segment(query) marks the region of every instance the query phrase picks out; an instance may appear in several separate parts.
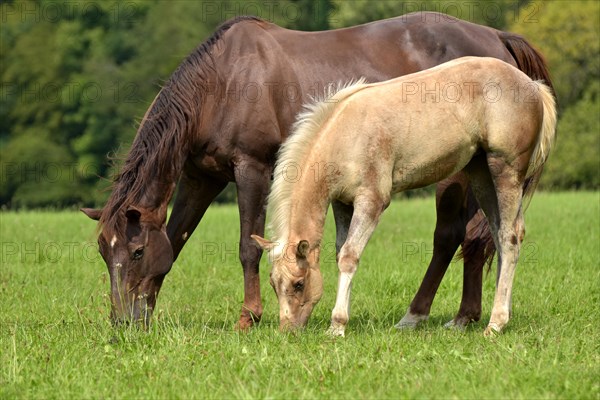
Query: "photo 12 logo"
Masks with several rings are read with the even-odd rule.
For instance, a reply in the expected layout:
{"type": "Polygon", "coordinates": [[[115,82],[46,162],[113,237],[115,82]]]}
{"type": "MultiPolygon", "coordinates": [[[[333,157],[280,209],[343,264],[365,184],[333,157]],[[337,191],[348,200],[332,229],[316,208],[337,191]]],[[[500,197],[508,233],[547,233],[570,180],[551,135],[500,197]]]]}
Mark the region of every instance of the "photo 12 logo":
{"type": "Polygon", "coordinates": [[[43,182],[52,183],[56,183],[60,181],[77,182],[81,179],[98,177],[101,166],[93,163],[87,163],[83,164],[72,162],[0,162],[0,181],[5,182],[34,182],[39,183],[43,182]]]}
{"type": "Polygon", "coordinates": [[[130,82],[115,81],[102,85],[97,82],[90,81],[86,82],[63,82],[59,84],[51,82],[46,84],[32,83],[27,85],[10,82],[4,82],[0,83],[0,99],[5,102],[9,101],[16,102],[23,104],[44,103],[59,103],[67,105],[82,103],[97,103],[101,101],[110,101],[116,103],[137,103],[142,102],[139,91],[139,87],[136,83],[130,82]]]}
{"type": "Polygon", "coordinates": [[[314,2],[310,10],[310,16],[308,15],[309,11],[304,5],[294,2],[266,0],[264,1],[204,1],[202,4],[202,14],[200,20],[204,22],[215,20],[224,21],[239,16],[251,15],[271,22],[280,21],[287,23],[292,23],[302,18],[310,17],[316,21],[325,19],[332,23],[337,22],[336,15],[338,10],[334,7],[327,7],[324,2],[314,2]]]}
{"type": "Polygon", "coordinates": [[[73,263],[77,262],[94,263],[100,260],[97,243],[93,242],[32,242],[28,243],[18,242],[0,242],[0,262],[5,263],[25,264],[34,263],[55,263],[64,262],[73,263]]]}
{"type": "Polygon", "coordinates": [[[113,22],[126,22],[135,20],[141,16],[141,11],[138,3],[130,1],[104,2],[98,1],[70,1],[20,1],[2,2],[1,7],[1,22],[6,23],[11,19],[16,19],[22,23],[39,23],[44,22],[53,23],[57,23],[62,20],[73,20],[79,16],[83,16],[90,21],[99,21],[103,18],[107,17],[113,22]]]}

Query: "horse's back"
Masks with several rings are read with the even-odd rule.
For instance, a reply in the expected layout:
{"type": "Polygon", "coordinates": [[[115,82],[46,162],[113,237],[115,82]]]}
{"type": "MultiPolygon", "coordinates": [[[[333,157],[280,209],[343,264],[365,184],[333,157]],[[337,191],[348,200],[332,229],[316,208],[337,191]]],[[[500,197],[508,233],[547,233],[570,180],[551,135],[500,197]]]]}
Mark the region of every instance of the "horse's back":
{"type": "Polygon", "coordinates": [[[232,165],[241,165],[247,160],[257,161],[267,166],[273,163],[277,149],[288,136],[295,117],[305,103],[315,97],[321,97],[328,85],[362,77],[372,82],[381,81],[415,72],[463,55],[485,55],[512,61],[510,54],[499,38],[496,30],[434,13],[414,13],[407,15],[348,28],[319,32],[301,32],[286,29],[266,21],[256,20],[243,20],[232,25],[215,45],[211,55],[215,76],[214,90],[204,102],[204,120],[192,146],[195,157],[194,163],[202,168],[206,165],[219,164],[219,168],[211,168],[211,173],[227,169],[232,165]],[[204,149],[210,150],[210,158],[204,149]]]}

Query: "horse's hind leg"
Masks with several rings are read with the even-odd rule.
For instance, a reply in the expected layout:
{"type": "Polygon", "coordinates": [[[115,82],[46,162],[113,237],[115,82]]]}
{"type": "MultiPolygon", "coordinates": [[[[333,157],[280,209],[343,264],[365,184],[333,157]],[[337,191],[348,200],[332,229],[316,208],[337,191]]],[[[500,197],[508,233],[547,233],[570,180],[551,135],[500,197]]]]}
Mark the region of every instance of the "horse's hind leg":
{"type": "Polygon", "coordinates": [[[448,267],[459,245],[464,240],[465,234],[464,202],[468,179],[461,173],[439,183],[436,192],[436,209],[437,217],[434,235],[433,255],[426,273],[420,286],[405,315],[395,327],[399,329],[414,328],[422,321],[428,318],[433,300],[448,267]]]}
{"type": "Polygon", "coordinates": [[[469,190],[466,197],[465,212],[466,230],[464,240],[462,244],[463,270],[463,291],[460,305],[457,315],[444,326],[448,328],[455,328],[464,329],[471,321],[479,321],[481,315],[482,281],[483,271],[486,259],[486,249],[488,245],[486,238],[486,234],[490,235],[484,215],[479,210],[479,206],[471,189],[469,190]]]}

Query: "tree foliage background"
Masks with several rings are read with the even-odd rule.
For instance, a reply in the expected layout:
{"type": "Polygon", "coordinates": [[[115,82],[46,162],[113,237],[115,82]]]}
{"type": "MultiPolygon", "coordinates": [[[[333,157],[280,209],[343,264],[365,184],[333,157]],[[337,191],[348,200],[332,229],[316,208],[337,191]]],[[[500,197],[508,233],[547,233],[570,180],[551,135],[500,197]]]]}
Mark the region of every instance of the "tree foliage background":
{"type": "MultiPolygon", "coordinates": [[[[596,1],[435,1],[319,0],[157,1],[59,1],[1,1],[0,95],[0,205],[13,208],[102,204],[107,196],[108,177],[114,172],[110,157],[126,151],[136,132],[136,125],[160,88],[184,57],[211,34],[220,23],[237,15],[253,14],[292,29],[319,30],[345,27],[415,11],[431,10],[444,12],[474,22],[522,34],[546,55],[558,94],[561,112],[556,150],[548,163],[541,185],[547,189],[598,189],[600,185],[600,3],[596,1]]],[[[222,195],[221,200],[232,200],[232,190],[222,195]]]]}

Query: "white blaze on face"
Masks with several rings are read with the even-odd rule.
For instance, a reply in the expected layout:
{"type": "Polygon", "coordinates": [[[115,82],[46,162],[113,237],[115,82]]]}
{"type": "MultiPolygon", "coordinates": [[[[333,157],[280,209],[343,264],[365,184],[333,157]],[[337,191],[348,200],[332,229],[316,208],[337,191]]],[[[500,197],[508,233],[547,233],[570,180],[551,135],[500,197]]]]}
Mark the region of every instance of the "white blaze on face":
{"type": "Polygon", "coordinates": [[[188,232],[184,232],[182,236],[182,238],[184,241],[187,240],[188,236],[188,232]]]}
{"type": "Polygon", "coordinates": [[[112,240],[111,238],[110,244],[111,248],[114,248],[115,243],[116,245],[117,239],[116,235],[113,235],[112,240]]]}

